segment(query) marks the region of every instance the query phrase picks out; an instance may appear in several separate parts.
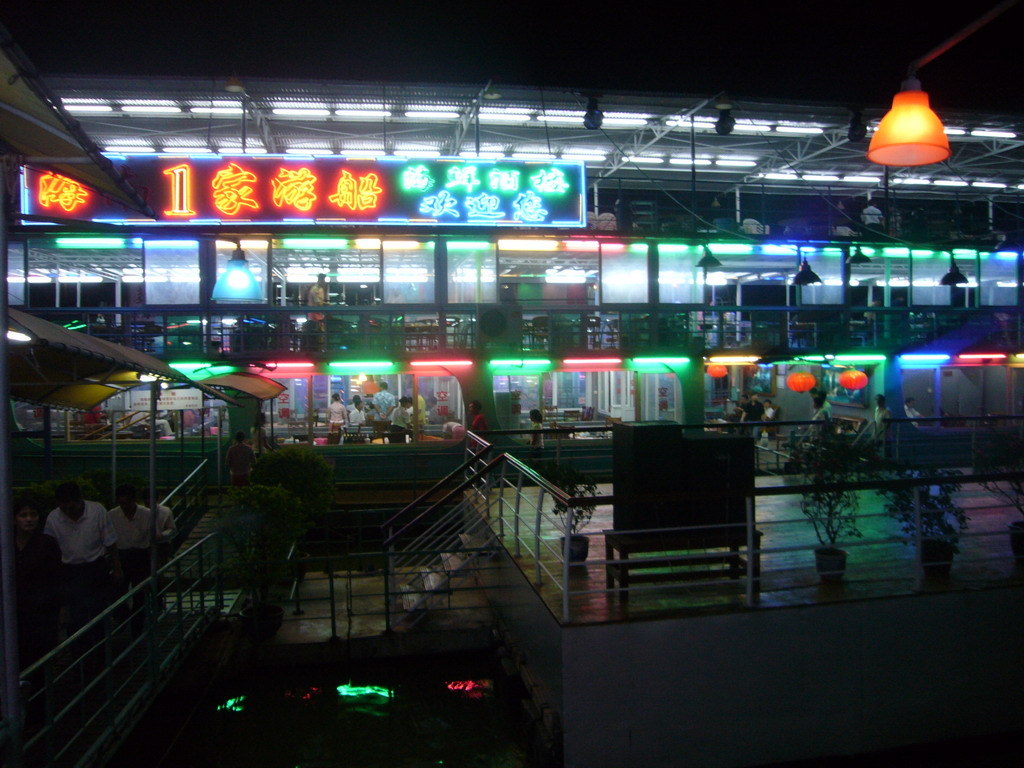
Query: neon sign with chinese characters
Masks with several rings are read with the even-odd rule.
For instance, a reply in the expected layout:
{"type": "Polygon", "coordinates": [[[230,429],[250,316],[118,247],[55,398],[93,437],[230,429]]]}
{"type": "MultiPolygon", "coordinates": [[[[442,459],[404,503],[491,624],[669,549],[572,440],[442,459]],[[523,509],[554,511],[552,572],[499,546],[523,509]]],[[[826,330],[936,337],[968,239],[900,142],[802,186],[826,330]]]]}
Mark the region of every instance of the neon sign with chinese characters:
{"type": "MultiPolygon", "coordinates": [[[[157,213],[156,224],[255,222],[281,224],[324,223],[409,225],[579,227],[585,224],[583,163],[556,161],[433,159],[252,156],[209,157],[128,157],[120,161],[124,172],[157,213]]],[[[74,214],[75,218],[117,223],[152,223],[103,195],[92,193],[76,182],[54,174],[27,169],[24,174],[23,212],[38,215],[74,214]]]]}

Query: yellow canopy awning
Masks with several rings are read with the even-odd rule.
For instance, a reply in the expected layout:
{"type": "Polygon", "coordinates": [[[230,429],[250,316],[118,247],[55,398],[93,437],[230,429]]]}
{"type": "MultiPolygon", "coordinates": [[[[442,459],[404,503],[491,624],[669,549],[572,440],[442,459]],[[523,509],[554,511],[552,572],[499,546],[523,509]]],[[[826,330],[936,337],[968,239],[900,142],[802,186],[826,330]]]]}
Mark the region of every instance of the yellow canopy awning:
{"type": "Polygon", "coordinates": [[[231,389],[251,396],[260,400],[273,399],[286,389],[285,385],[277,381],[261,375],[245,372],[234,372],[210,377],[203,380],[203,384],[213,387],[231,389]]]}
{"type": "Polygon", "coordinates": [[[39,164],[75,179],[112,198],[148,215],[153,215],[148,205],[99,150],[73,117],[66,112],[59,100],[49,90],[38,73],[4,27],[0,23],[0,152],[32,158],[39,164]]]}
{"type": "Polygon", "coordinates": [[[199,388],[210,396],[237,405],[236,401],[204,383],[195,382],[157,358],[129,348],[71,330],[14,309],[9,309],[7,366],[10,383],[10,396],[14,399],[57,407],[88,410],[114,395],[143,383],[141,376],[154,376],[169,383],[181,383],[199,388]]]}

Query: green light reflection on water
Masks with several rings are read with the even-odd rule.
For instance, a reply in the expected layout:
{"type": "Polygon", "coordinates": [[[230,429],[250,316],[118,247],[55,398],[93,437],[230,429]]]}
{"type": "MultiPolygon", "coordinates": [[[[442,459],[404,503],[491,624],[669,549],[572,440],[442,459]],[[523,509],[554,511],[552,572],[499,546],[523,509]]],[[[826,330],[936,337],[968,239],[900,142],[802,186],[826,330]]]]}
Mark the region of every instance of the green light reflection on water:
{"type": "Polygon", "coordinates": [[[225,703],[217,707],[217,711],[232,711],[239,712],[244,710],[245,695],[228,699],[225,703]]]}
{"type": "Polygon", "coordinates": [[[356,686],[345,684],[337,687],[337,691],[340,696],[349,697],[379,696],[385,698],[391,698],[393,694],[389,688],[374,686],[356,686]]]}

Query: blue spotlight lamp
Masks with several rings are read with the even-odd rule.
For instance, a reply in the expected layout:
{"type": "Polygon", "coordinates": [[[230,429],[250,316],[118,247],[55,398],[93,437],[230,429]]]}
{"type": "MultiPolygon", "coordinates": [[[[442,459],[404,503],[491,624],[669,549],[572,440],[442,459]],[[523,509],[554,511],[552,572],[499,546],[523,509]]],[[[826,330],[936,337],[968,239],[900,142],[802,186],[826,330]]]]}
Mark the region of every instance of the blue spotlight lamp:
{"type": "Polygon", "coordinates": [[[262,287],[253,274],[246,260],[244,252],[239,244],[233,252],[231,257],[227,263],[225,270],[218,279],[214,287],[211,297],[213,301],[229,303],[250,302],[262,302],[264,298],[262,287]]]}

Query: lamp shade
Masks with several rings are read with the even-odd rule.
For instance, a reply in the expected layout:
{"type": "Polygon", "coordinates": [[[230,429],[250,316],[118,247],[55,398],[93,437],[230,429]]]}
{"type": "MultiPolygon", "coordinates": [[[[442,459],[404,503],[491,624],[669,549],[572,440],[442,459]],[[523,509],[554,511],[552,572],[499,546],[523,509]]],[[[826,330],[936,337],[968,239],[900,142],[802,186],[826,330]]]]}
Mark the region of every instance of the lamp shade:
{"type": "Polygon", "coordinates": [[[954,286],[967,284],[969,280],[959,269],[955,261],[951,261],[951,265],[949,270],[939,281],[940,285],[945,286],[954,286]]]}
{"type": "Polygon", "coordinates": [[[862,371],[850,369],[842,372],[839,377],[839,382],[841,386],[848,390],[859,390],[865,387],[868,382],[868,376],[862,371]]]}
{"type": "Polygon", "coordinates": [[[802,262],[797,273],[793,279],[793,284],[803,286],[822,283],[821,278],[814,272],[805,258],[802,262]]]}
{"type": "Polygon", "coordinates": [[[211,295],[212,301],[231,302],[262,302],[264,298],[262,287],[250,270],[243,251],[238,247],[233,253],[226,265],[225,270],[218,278],[211,295]]]}
{"type": "Polygon", "coordinates": [[[728,373],[728,368],[724,365],[718,364],[708,365],[706,373],[713,378],[720,378],[725,377],[728,373]]]}
{"type": "Polygon", "coordinates": [[[806,372],[795,372],[789,374],[786,380],[787,386],[791,391],[798,392],[804,392],[808,391],[816,385],[816,379],[813,374],[806,372]]]}
{"type": "Polygon", "coordinates": [[[936,163],[946,160],[950,155],[950,146],[941,121],[931,109],[927,93],[921,90],[903,90],[895,95],[892,108],[881,121],[870,142],[867,157],[871,162],[889,166],[918,166],[936,163]]]}

